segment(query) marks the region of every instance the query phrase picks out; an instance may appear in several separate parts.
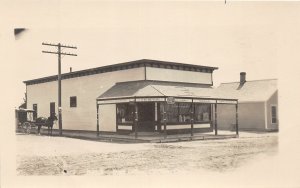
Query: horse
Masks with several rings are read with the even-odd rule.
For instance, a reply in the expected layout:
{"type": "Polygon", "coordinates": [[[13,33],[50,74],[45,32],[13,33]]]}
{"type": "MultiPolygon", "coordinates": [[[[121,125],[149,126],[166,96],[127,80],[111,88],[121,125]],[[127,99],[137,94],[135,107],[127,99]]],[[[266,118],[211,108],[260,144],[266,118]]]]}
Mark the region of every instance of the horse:
{"type": "Polygon", "coordinates": [[[49,118],[41,117],[37,118],[36,121],[38,128],[38,133],[40,136],[40,130],[42,126],[46,126],[48,129],[48,136],[51,135],[52,137],[52,132],[54,121],[58,120],[58,119],[55,114],[53,114],[48,117],[49,118]]]}

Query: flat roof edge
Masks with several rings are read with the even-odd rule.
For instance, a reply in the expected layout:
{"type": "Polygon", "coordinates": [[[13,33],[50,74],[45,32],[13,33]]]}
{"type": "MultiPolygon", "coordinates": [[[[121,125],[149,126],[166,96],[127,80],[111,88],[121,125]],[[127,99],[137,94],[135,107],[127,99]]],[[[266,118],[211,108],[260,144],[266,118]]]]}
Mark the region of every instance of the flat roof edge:
{"type": "MultiPolygon", "coordinates": [[[[176,69],[184,71],[205,72],[207,72],[212,73],[213,71],[218,69],[218,67],[214,67],[198,65],[189,64],[172,62],[155,60],[143,59],[139,60],[122,63],[115,64],[109,65],[93,68],[76,71],[62,74],[62,79],[66,79],[84,76],[97,74],[116,71],[129,69],[141,67],[155,67],[169,69],[176,69]]],[[[57,75],[51,75],[53,76],[48,76],[40,78],[23,81],[24,84],[29,85],[48,82],[57,80],[57,75]]]]}

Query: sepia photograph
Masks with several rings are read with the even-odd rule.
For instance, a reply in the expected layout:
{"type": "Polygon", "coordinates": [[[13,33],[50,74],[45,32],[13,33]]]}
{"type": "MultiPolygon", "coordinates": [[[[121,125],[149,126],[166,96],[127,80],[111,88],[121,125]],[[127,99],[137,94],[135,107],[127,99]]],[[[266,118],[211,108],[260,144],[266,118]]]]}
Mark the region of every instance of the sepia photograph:
{"type": "Polygon", "coordinates": [[[33,0],[19,1],[1,1],[1,17],[5,18],[0,34],[0,45],[2,68],[3,104],[1,126],[1,187],[186,187],[299,187],[300,156],[297,120],[297,105],[300,91],[297,86],[299,79],[297,56],[300,43],[300,6],[299,2],[269,1],[118,1],[79,0],[37,1],[33,0]]]}

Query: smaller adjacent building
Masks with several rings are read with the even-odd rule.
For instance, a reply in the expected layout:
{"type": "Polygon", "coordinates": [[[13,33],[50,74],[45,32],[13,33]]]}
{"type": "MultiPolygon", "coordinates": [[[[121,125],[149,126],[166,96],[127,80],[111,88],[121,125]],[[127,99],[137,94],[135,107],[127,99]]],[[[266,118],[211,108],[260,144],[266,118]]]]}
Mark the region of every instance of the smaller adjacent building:
{"type": "MultiPolygon", "coordinates": [[[[217,92],[221,95],[225,97],[229,97],[238,99],[239,103],[238,107],[238,111],[239,129],[247,131],[279,131],[278,106],[278,98],[277,79],[256,80],[252,81],[246,81],[246,73],[241,71],[240,76],[240,82],[223,83],[217,88],[217,92]]],[[[233,106],[227,105],[219,105],[218,110],[218,128],[223,129],[234,129],[234,122],[232,121],[232,117],[235,116],[235,110],[233,106]]]]}

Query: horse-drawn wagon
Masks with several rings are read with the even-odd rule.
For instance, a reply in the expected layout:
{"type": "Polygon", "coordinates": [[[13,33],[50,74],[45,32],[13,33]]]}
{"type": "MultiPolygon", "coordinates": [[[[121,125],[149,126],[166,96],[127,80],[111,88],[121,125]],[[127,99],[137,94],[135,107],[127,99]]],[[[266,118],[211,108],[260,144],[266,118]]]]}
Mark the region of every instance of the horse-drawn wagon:
{"type": "Polygon", "coordinates": [[[41,127],[45,126],[48,127],[48,134],[50,134],[50,132],[52,136],[52,130],[54,121],[58,119],[57,118],[54,113],[49,117],[48,118],[42,117],[37,118],[34,110],[28,109],[17,109],[16,111],[15,109],[16,119],[16,130],[19,131],[29,134],[34,132],[40,134],[40,131],[41,127]]]}

